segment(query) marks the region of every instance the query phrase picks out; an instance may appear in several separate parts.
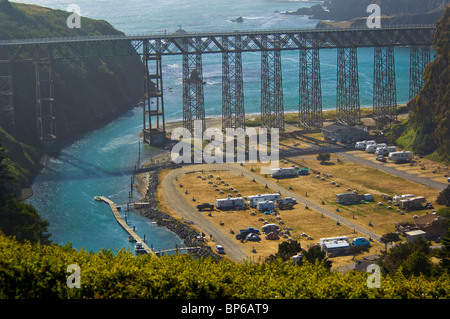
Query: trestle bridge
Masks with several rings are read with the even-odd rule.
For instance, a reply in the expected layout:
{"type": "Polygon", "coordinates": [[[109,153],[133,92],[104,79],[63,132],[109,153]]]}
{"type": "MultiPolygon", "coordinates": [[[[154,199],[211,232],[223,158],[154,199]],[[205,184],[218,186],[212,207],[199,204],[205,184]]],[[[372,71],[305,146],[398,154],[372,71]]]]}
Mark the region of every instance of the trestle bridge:
{"type": "Polygon", "coordinates": [[[165,33],[148,35],[126,36],[122,35],[4,40],[0,40],[0,125],[12,133],[15,129],[12,76],[12,61],[34,62],[36,78],[36,113],[38,133],[41,141],[53,140],[57,138],[56,120],[54,104],[55,98],[52,60],[64,58],[106,57],[140,55],[143,63],[143,130],[145,142],[156,145],[162,142],[166,133],[165,128],[162,59],[164,55],[182,55],[183,126],[192,132],[194,120],[201,120],[205,129],[204,85],[202,73],[202,54],[222,53],[222,128],[245,128],[244,88],[242,64],[242,55],[246,52],[261,52],[261,124],[266,127],[284,129],[284,115],[281,52],[287,50],[299,51],[299,125],[306,130],[319,128],[323,126],[320,62],[319,57],[320,49],[331,48],[337,49],[337,98],[336,102],[337,120],[347,126],[360,123],[360,108],[357,47],[374,47],[373,117],[377,120],[385,123],[397,120],[396,79],[394,57],[394,47],[410,46],[410,98],[416,97],[423,85],[422,75],[425,67],[430,61],[430,52],[436,25],[409,25],[404,26],[388,26],[377,29],[362,28],[232,32],[188,33],[180,29],[170,34],[165,33]]]}

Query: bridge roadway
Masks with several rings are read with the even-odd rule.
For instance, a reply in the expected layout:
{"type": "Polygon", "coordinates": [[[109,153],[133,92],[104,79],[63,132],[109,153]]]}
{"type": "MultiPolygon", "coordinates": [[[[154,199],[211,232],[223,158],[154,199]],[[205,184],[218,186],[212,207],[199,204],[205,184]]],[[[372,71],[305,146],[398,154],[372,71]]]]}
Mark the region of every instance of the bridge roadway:
{"type": "MultiPolygon", "coordinates": [[[[394,46],[423,46],[432,45],[436,25],[402,25],[400,26],[387,26],[377,29],[362,28],[324,29],[312,29],[256,31],[213,32],[191,33],[180,30],[173,33],[159,33],[147,35],[113,35],[66,37],[0,40],[0,48],[7,48],[15,50],[20,50],[25,47],[43,48],[52,47],[52,58],[86,57],[97,56],[127,56],[144,53],[144,46],[149,54],[171,55],[234,52],[251,52],[260,51],[335,48],[371,47],[394,46]]],[[[18,54],[12,54],[18,59],[18,54]]]]}

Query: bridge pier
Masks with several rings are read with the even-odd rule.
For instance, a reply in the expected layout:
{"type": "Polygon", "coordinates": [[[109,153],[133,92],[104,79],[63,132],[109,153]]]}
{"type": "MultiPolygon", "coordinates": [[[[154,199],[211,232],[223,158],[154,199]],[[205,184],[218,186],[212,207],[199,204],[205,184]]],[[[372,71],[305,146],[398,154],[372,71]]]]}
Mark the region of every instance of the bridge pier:
{"type": "MultiPolygon", "coordinates": [[[[282,77],[281,54],[279,47],[280,40],[278,35],[274,35],[273,46],[274,50],[262,50],[261,53],[261,125],[267,128],[277,128],[283,131],[284,129],[284,109],[283,100],[282,77]]],[[[269,38],[265,35],[263,35],[261,41],[264,47],[268,46],[269,38]]]]}
{"type": "Polygon", "coordinates": [[[300,68],[299,73],[299,125],[307,130],[311,130],[315,128],[320,128],[323,126],[322,105],[321,80],[320,69],[319,49],[315,48],[311,49],[300,49],[300,53],[299,64],[300,68]]]}
{"type": "Polygon", "coordinates": [[[182,71],[183,73],[183,127],[187,129],[192,133],[194,132],[194,120],[200,120],[202,123],[201,132],[203,133],[206,127],[205,118],[204,96],[203,85],[204,85],[203,78],[201,48],[201,39],[196,38],[194,44],[199,50],[195,53],[183,53],[182,71]]]}
{"type": "Polygon", "coordinates": [[[144,45],[143,62],[143,86],[144,90],[143,109],[143,142],[152,145],[161,145],[165,139],[165,127],[164,104],[163,92],[162,73],[162,62],[160,54],[149,54],[147,45],[145,41],[144,45]],[[155,87],[151,89],[152,80],[155,87]]]}
{"type": "Polygon", "coordinates": [[[0,127],[1,127],[10,134],[14,135],[15,131],[14,99],[13,98],[13,88],[12,63],[9,58],[4,60],[0,60],[0,127]]]}
{"type": "MultiPolygon", "coordinates": [[[[230,52],[228,50],[229,37],[223,37],[222,42],[224,50],[222,54],[222,129],[231,128],[241,128],[245,129],[245,118],[244,101],[243,84],[242,61],[242,55],[240,51],[230,52]]],[[[238,44],[241,40],[240,36],[236,36],[234,46],[239,48],[240,44],[238,44]]]]}
{"type": "Polygon", "coordinates": [[[374,73],[373,96],[373,118],[382,125],[384,125],[388,123],[397,121],[397,108],[396,85],[395,65],[394,56],[394,47],[390,46],[388,47],[375,47],[374,52],[374,73]]]}
{"type": "Polygon", "coordinates": [[[54,105],[55,97],[52,56],[50,47],[47,47],[47,51],[43,57],[40,55],[38,50],[36,50],[34,59],[36,84],[36,103],[37,125],[38,135],[41,141],[43,142],[56,140],[56,117],[54,105]]]}
{"type": "Polygon", "coordinates": [[[409,100],[414,99],[420,92],[424,85],[423,76],[426,67],[430,62],[430,46],[410,46],[410,75],[409,96],[409,100]]]}
{"type": "Polygon", "coordinates": [[[360,123],[360,108],[359,85],[358,67],[357,52],[357,48],[337,48],[337,99],[336,103],[337,121],[345,125],[354,125],[360,123]]]}

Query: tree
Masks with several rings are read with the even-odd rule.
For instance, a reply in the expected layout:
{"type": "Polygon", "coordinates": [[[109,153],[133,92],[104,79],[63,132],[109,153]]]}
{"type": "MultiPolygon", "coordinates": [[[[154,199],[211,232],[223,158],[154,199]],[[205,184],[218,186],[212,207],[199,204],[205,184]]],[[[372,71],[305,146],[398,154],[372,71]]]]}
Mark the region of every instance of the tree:
{"type": "Polygon", "coordinates": [[[448,185],[438,196],[436,202],[441,205],[446,205],[444,206],[450,207],[450,185],[448,185]]]}
{"type": "Polygon", "coordinates": [[[298,241],[295,240],[291,241],[287,241],[283,242],[278,245],[278,252],[275,254],[270,255],[266,261],[270,262],[278,258],[280,258],[284,261],[288,260],[293,256],[297,254],[302,251],[301,245],[298,241]]]}
{"type": "Polygon", "coordinates": [[[328,161],[330,160],[331,156],[329,153],[321,153],[317,156],[317,160],[319,160],[321,164],[323,164],[328,161]]]}
{"type": "Polygon", "coordinates": [[[311,247],[306,251],[304,251],[303,256],[304,259],[313,264],[317,261],[323,262],[324,266],[329,270],[331,269],[332,263],[326,256],[326,252],[321,249],[320,246],[316,245],[311,247]]]}
{"type": "Polygon", "coordinates": [[[422,252],[417,251],[409,255],[407,259],[402,263],[403,274],[407,277],[412,275],[417,276],[422,275],[426,276],[430,276],[431,274],[432,265],[429,257],[422,252]]]}
{"type": "Polygon", "coordinates": [[[39,242],[46,244],[49,243],[47,231],[48,222],[42,219],[35,208],[32,205],[21,202],[16,198],[14,190],[17,186],[18,182],[14,177],[12,173],[12,164],[9,159],[4,148],[3,148],[0,139],[0,231],[9,236],[15,236],[18,241],[23,242],[27,240],[34,243],[39,242]]]}
{"type": "Polygon", "coordinates": [[[392,243],[390,242],[395,242],[400,241],[400,238],[398,234],[396,233],[394,233],[390,232],[392,233],[387,233],[383,235],[382,236],[380,240],[381,242],[385,244],[385,250],[387,250],[387,244],[392,243]]]}

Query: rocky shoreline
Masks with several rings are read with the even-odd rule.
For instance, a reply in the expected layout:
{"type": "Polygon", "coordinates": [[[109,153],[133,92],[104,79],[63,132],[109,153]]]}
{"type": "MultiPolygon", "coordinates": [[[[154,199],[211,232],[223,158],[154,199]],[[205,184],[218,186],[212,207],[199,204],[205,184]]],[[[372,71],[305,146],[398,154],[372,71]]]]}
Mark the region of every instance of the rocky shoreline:
{"type": "Polygon", "coordinates": [[[217,261],[221,260],[222,257],[214,253],[211,248],[203,243],[196,240],[197,232],[188,225],[174,218],[168,214],[157,209],[158,201],[155,196],[159,182],[158,179],[158,175],[163,168],[175,169],[182,166],[171,162],[152,167],[154,169],[147,173],[148,186],[144,198],[151,204],[145,208],[139,210],[142,215],[154,221],[159,226],[164,227],[177,235],[182,239],[186,247],[201,247],[201,248],[189,251],[189,254],[196,259],[210,257],[217,261]]]}

